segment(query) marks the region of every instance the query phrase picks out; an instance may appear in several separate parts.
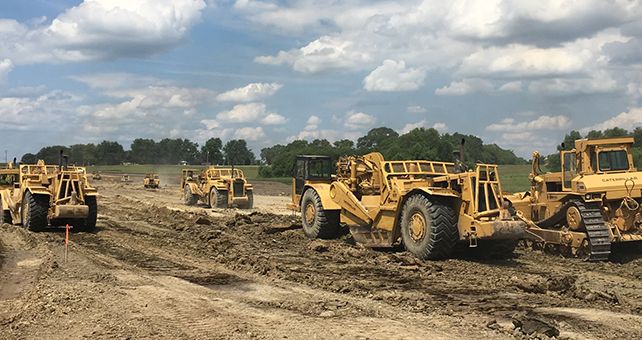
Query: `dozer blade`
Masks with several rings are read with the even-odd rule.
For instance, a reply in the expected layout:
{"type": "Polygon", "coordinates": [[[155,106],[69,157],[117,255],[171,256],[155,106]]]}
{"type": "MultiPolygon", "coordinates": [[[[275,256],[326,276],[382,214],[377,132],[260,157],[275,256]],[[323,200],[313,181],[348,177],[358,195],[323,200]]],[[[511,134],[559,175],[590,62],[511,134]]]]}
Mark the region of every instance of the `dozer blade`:
{"type": "Polygon", "coordinates": [[[381,247],[392,247],[392,233],[386,230],[374,229],[368,226],[350,226],[350,232],[356,242],[366,247],[374,248],[381,247]]]}

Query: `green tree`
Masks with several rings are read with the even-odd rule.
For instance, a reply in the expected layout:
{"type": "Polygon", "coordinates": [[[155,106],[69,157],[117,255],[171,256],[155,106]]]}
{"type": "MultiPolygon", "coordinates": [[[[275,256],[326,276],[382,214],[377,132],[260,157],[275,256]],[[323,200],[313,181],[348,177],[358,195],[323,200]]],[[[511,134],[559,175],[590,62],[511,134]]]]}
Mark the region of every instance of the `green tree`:
{"type": "Polygon", "coordinates": [[[96,156],[96,145],[89,143],[91,144],[77,144],[69,146],[69,162],[73,164],[82,165],[88,165],[95,164],[97,159],[96,156]]]}
{"type": "Polygon", "coordinates": [[[399,135],[396,131],[390,128],[384,127],[379,127],[370,130],[366,136],[360,137],[357,141],[357,148],[365,152],[373,151],[379,148],[384,147],[396,139],[399,135]]]}
{"type": "Polygon", "coordinates": [[[187,139],[173,139],[165,138],[158,143],[159,157],[159,163],[164,164],[177,164],[182,161],[185,161],[191,164],[200,163],[200,153],[198,149],[198,144],[190,141],[187,139]]]}
{"type": "Polygon", "coordinates": [[[280,144],[278,144],[271,147],[265,148],[262,149],[260,155],[262,162],[266,165],[271,165],[274,163],[275,159],[277,159],[279,154],[284,152],[287,148],[287,147],[280,144]]]}
{"type": "Polygon", "coordinates": [[[35,154],[31,153],[27,153],[22,156],[20,161],[21,163],[30,164],[34,164],[37,162],[37,158],[35,154]]]}
{"type": "Polygon", "coordinates": [[[96,152],[97,164],[104,165],[113,165],[122,163],[124,159],[125,153],[123,147],[118,142],[112,141],[103,141],[96,146],[96,152]]]}
{"type": "Polygon", "coordinates": [[[206,142],[201,148],[202,159],[206,162],[210,164],[222,164],[224,160],[223,154],[221,148],[222,150],[222,142],[220,138],[209,138],[206,142]]]}
{"type": "Polygon", "coordinates": [[[586,138],[591,139],[595,139],[604,138],[602,131],[596,130],[592,130],[588,132],[586,138]]]}
{"type": "Polygon", "coordinates": [[[159,149],[157,144],[154,140],[150,139],[146,139],[138,138],[133,141],[130,147],[131,151],[130,156],[130,160],[135,163],[144,164],[154,164],[158,163],[160,159],[159,154],[159,149]]]}
{"type": "Polygon", "coordinates": [[[67,146],[56,145],[52,146],[42,147],[36,155],[36,160],[44,160],[46,164],[58,164],[60,159],[60,151],[62,150],[64,154],[69,155],[70,150],[67,146]]]}
{"type": "Polygon", "coordinates": [[[231,140],[227,142],[223,148],[223,152],[225,159],[225,163],[229,165],[249,165],[254,163],[255,157],[253,153],[248,149],[246,141],[242,139],[236,140],[231,140]]]}
{"type": "Polygon", "coordinates": [[[636,127],[632,132],[631,135],[635,138],[634,147],[642,147],[642,128],[638,127],[636,127]]]}
{"type": "Polygon", "coordinates": [[[573,130],[566,134],[565,136],[562,144],[561,144],[557,147],[558,151],[566,150],[570,150],[574,148],[575,144],[575,140],[580,139],[582,139],[582,136],[579,131],[573,130]]]}
{"type": "Polygon", "coordinates": [[[622,128],[616,127],[613,128],[604,130],[603,134],[606,138],[610,138],[621,137],[629,135],[628,131],[622,128]]]}

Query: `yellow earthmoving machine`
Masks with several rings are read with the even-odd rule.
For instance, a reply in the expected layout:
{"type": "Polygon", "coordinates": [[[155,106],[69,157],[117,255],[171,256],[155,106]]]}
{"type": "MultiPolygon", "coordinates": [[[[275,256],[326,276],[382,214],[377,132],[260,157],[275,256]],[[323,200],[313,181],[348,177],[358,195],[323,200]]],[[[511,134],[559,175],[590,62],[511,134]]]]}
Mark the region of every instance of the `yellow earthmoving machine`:
{"type": "Polygon", "coordinates": [[[97,171],[93,173],[92,178],[94,180],[101,180],[102,178],[102,174],[101,176],[100,172],[97,171]]]}
{"type": "Polygon", "coordinates": [[[0,170],[0,190],[9,189],[13,188],[14,183],[18,182],[19,174],[19,168],[15,166],[15,163],[9,162],[6,167],[0,170]]]}
{"type": "Polygon", "coordinates": [[[11,220],[5,222],[16,224],[21,224],[28,229],[34,231],[42,230],[50,225],[54,226],[70,224],[78,231],[89,231],[95,228],[97,216],[97,191],[89,184],[85,168],[66,165],[66,157],[61,154],[61,160],[58,166],[46,165],[42,160],[35,164],[20,164],[19,172],[12,188],[5,189],[0,192],[2,203],[2,218],[11,220]],[[63,166],[63,157],[65,161],[63,166]]]}
{"type": "Polygon", "coordinates": [[[158,174],[153,173],[150,173],[146,174],[143,180],[144,188],[152,188],[156,189],[160,187],[160,179],[158,174]]]}
{"type": "Polygon", "coordinates": [[[635,139],[631,137],[602,139],[576,139],[574,149],[560,152],[561,164],[561,172],[543,173],[540,168],[540,156],[539,152],[533,152],[532,171],[529,177],[531,184],[530,191],[507,197],[520,215],[531,222],[530,232],[537,236],[541,243],[563,247],[573,255],[584,257],[594,261],[608,260],[612,242],[642,241],[642,222],[640,205],[642,201],[642,173],[635,169],[631,150],[635,139]]]}
{"type": "Polygon", "coordinates": [[[249,209],[253,208],[253,187],[246,179],[242,170],[233,168],[227,168],[209,167],[201,171],[196,169],[182,169],[181,186],[185,204],[189,205],[193,205],[200,201],[208,205],[213,208],[225,208],[234,206],[244,209],[249,209]]]}
{"type": "MultiPolygon", "coordinates": [[[[5,190],[9,191],[14,188],[14,186],[19,184],[19,176],[20,172],[18,167],[16,167],[14,163],[9,162],[6,167],[0,170],[0,208],[2,205],[2,199],[1,195],[3,194],[5,190]]],[[[12,223],[11,215],[9,210],[2,210],[0,214],[0,223],[12,223]]]]}
{"type": "Polygon", "coordinates": [[[375,152],[360,156],[341,157],[336,164],[336,176],[329,156],[297,155],[293,175],[291,208],[301,212],[304,233],[311,238],[331,238],[336,236],[341,225],[347,226],[356,241],[368,247],[391,247],[401,242],[407,250],[422,259],[441,259],[449,257],[458,242],[474,248],[480,245],[492,245],[511,253],[518,240],[524,237],[526,224],[509,213],[508,204],[504,201],[496,165],[477,164],[474,171],[467,171],[461,162],[454,163],[420,160],[386,161],[380,153],[375,152]]]}

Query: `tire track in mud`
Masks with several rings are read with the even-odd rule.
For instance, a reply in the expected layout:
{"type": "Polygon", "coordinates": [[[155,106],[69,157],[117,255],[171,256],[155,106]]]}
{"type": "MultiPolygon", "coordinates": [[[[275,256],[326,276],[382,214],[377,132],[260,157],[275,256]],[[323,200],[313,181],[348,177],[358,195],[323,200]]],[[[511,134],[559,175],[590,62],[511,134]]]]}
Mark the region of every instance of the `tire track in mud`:
{"type": "MultiPolygon", "coordinates": [[[[596,329],[592,322],[569,315],[561,316],[552,312],[551,308],[591,308],[641,315],[642,287],[639,277],[642,265],[639,257],[625,263],[586,263],[551,256],[528,250],[519,250],[516,258],[504,260],[482,260],[458,258],[440,262],[422,262],[408,254],[394,250],[378,251],[357,247],[349,235],[330,241],[310,241],[304,236],[296,219],[286,216],[258,213],[233,215],[234,211],[226,211],[227,216],[217,217],[195,210],[181,211],[180,207],[169,207],[152,199],[148,202],[106,194],[100,201],[99,231],[95,233],[79,233],[72,236],[74,243],[114,266],[125,264],[153,274],[169,275],[205,286],[244,282],[232,272],[247,272],[278,280],[290,281],[331,292],[377,301],[411,312],[426,315],[449,315],[466,318],[491,319],[510,319],[517,311],[562,320],[567,330],[589,335],[609,338],[616,334],[628,337],[642,333],[639,328],[627,332],[596,329]],[[627,285],[622,302],[611,290],[613,285],[627,285]]],[[[312,315],[332,307],[294,304],[288,305],[247,300],[255,307],[288,309],[312,315]]],[[[372,309],[361,311],[352,306],[342,307],[349,314],[378,317],[387,313],[372,309]]]]}
{"type": "MultiPolygon", "coordinates": [[[[588,269],[613,275],[614,264],[595,264],[574,263],[572,259],[558,259],[522,250],[518,259],[499,261],[473,262],[467,259],[425,263],[416,260],[407,254],[366,250],[351,245],[349,236],[337,241],[324,242],[316,241],[321,249],[309,249],[310,241],[304,238],[292,221],[284,217],[257,214],[248,216],[238,215],[231,218],[216,219],[208,216],[195,217],[193,213],[170,212],[175,222],[163,224],[166,229],[179,232],[179,239],[187,237],[198,238],[201,242],[194,242],[193,247],[196,251],[217,254],[215,259],[229,267],[302,283],[331,291],[369,297],[424,313],[447,311],[460,312],[473,310],[503,316],[516,311],[531,311],[535,308],[549,306],[585,306],[590,305],[602,308],[622,310],[608,301],[601,301],[599,295],[596,302],[588,303],[580,298],[565,296],[574,283],[564,283],[566,277],[580,274],[588,269]],[[510,280],[516,275],[518,279],[525,274],[536,276],[545,283],[532,288],[535,292],[527,292],[530,288],[510,280]],[[209,222],[203,225],[193,223],[195,218],[206,218],[209,222]],[[551,291],[555,296],[546,296],[549,285],[558,286],[551,291]]],[[[636,277],[629,271],[616,271],[617,275],[631,278],[636,277]]],[[[146,218],[150,213],[144,209],[138,209],[138,218],[146,218]]]]}
{"type": "MultiPolygon", "coordinates": [[[[88,254],[89,261],[97,259],[100,264],[108,263],[108,267],[119,268],[120,262],[158,276],[154,281],[163,282],[163,277],[169,275],[208,287],[221,285],[228,286],[236,277],[222,274],[201,263],[192,267],[191,262],[199,262],[198,258],[202,259],[204,252],[181,254],[187,247],[187,239],[179,238],[177,243],[174,229],[164,229],[163,224],[154,223],[153,229],[145,231],[145,224],[154,218],[150,216],[150,210],[132,206],[122,219],[114,219],[109,208],[100,210],[108,215],[101,215],[99,222],[99,230],[95,233],[79,233],[72,235],[74,245],[80,253],[88,254]],[[106,257],[114,261],[103,261],[106,257]],[[175,259],[185,259],[184,263],[175,259]]],[[[255,315],[259,309],[258,315],[269,321],[276,314],[286,314],[300,319],[299,315],[317,318],[322,312],[338,308],[342,310],[335,315],[343,317],[363,317],[362,309],[342,301],[336,302],[309,298],[290,303],[282,301],[266,301],[240,297],[237,301],[243,302],[255,315]]],[[[187,299],[175,304],[165,305],[161,309],[167,323],[174,325],[182,330],[187,337],[210,338],[213,329],[221,325],[214,320],[218,316],[205,306],[195,305],[191,308],[185,308],[194,301],[187,299]],[[171,310],[170,318],[165,310],[171,310]]],[[[257,325],[246,325],[242,323],[236,328],[229,331],[234,335],[241,330],[241,335],[246,334],[245,329],[251,334],[257,325]]],[[[176,225],[172,222],[164,224],[180,230],[185,226],[176,225]]],[[[62,239],[62,234],[51,234],[52,239],[62,239]]],[[[195,220],[186,215],[182,219],[189,222],[195,220]]],[[[164,288],[160,283],[161,296],[164,288]]],[[[172,287],[173,292],[181,288],[172,287]]],[[[121,205],[115,209],[121,212],[121,205]]],[[[187,289],[184,294],[191,296],[187,289]]],[[[203,298],[194,298],[197,302],[203,298]]],[[[139,287],[135,291],[144,290],[139,287]]]]}

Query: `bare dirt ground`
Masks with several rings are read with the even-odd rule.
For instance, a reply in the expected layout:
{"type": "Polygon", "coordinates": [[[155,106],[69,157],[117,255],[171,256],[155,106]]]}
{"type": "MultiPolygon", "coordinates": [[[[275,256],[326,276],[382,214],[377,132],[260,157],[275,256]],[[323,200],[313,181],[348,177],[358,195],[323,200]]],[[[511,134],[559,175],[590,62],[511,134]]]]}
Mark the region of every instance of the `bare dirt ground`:
{"type": "Polygon", "coordinates": [[[95,233],[72,233],[68,262],[63,262],[64,232],[58,229],[40,233],[27,232],[19,226],[0,225],[0,338],[91,338],[314,339],[440,339],[465,338],[522,339],[552,336],[568,339],[642,339],[642,250],[624,246],[616,250],[616,262],[588,263],[519,248],[514,258],[501,260],[480,260],[461,254],[447,261],[423,262],[400,250],[373,250],[357,246],[349,235],[330,241],[308,240],[301,231],[299,219],[286,209],[288,186],[279,183],[255,184],[255,209],[249,211],[183,206],[177,186],[145,191],[137,180],[128,185],[110,179],[96,183],[100,190],[98,227],[95,233]]]}

